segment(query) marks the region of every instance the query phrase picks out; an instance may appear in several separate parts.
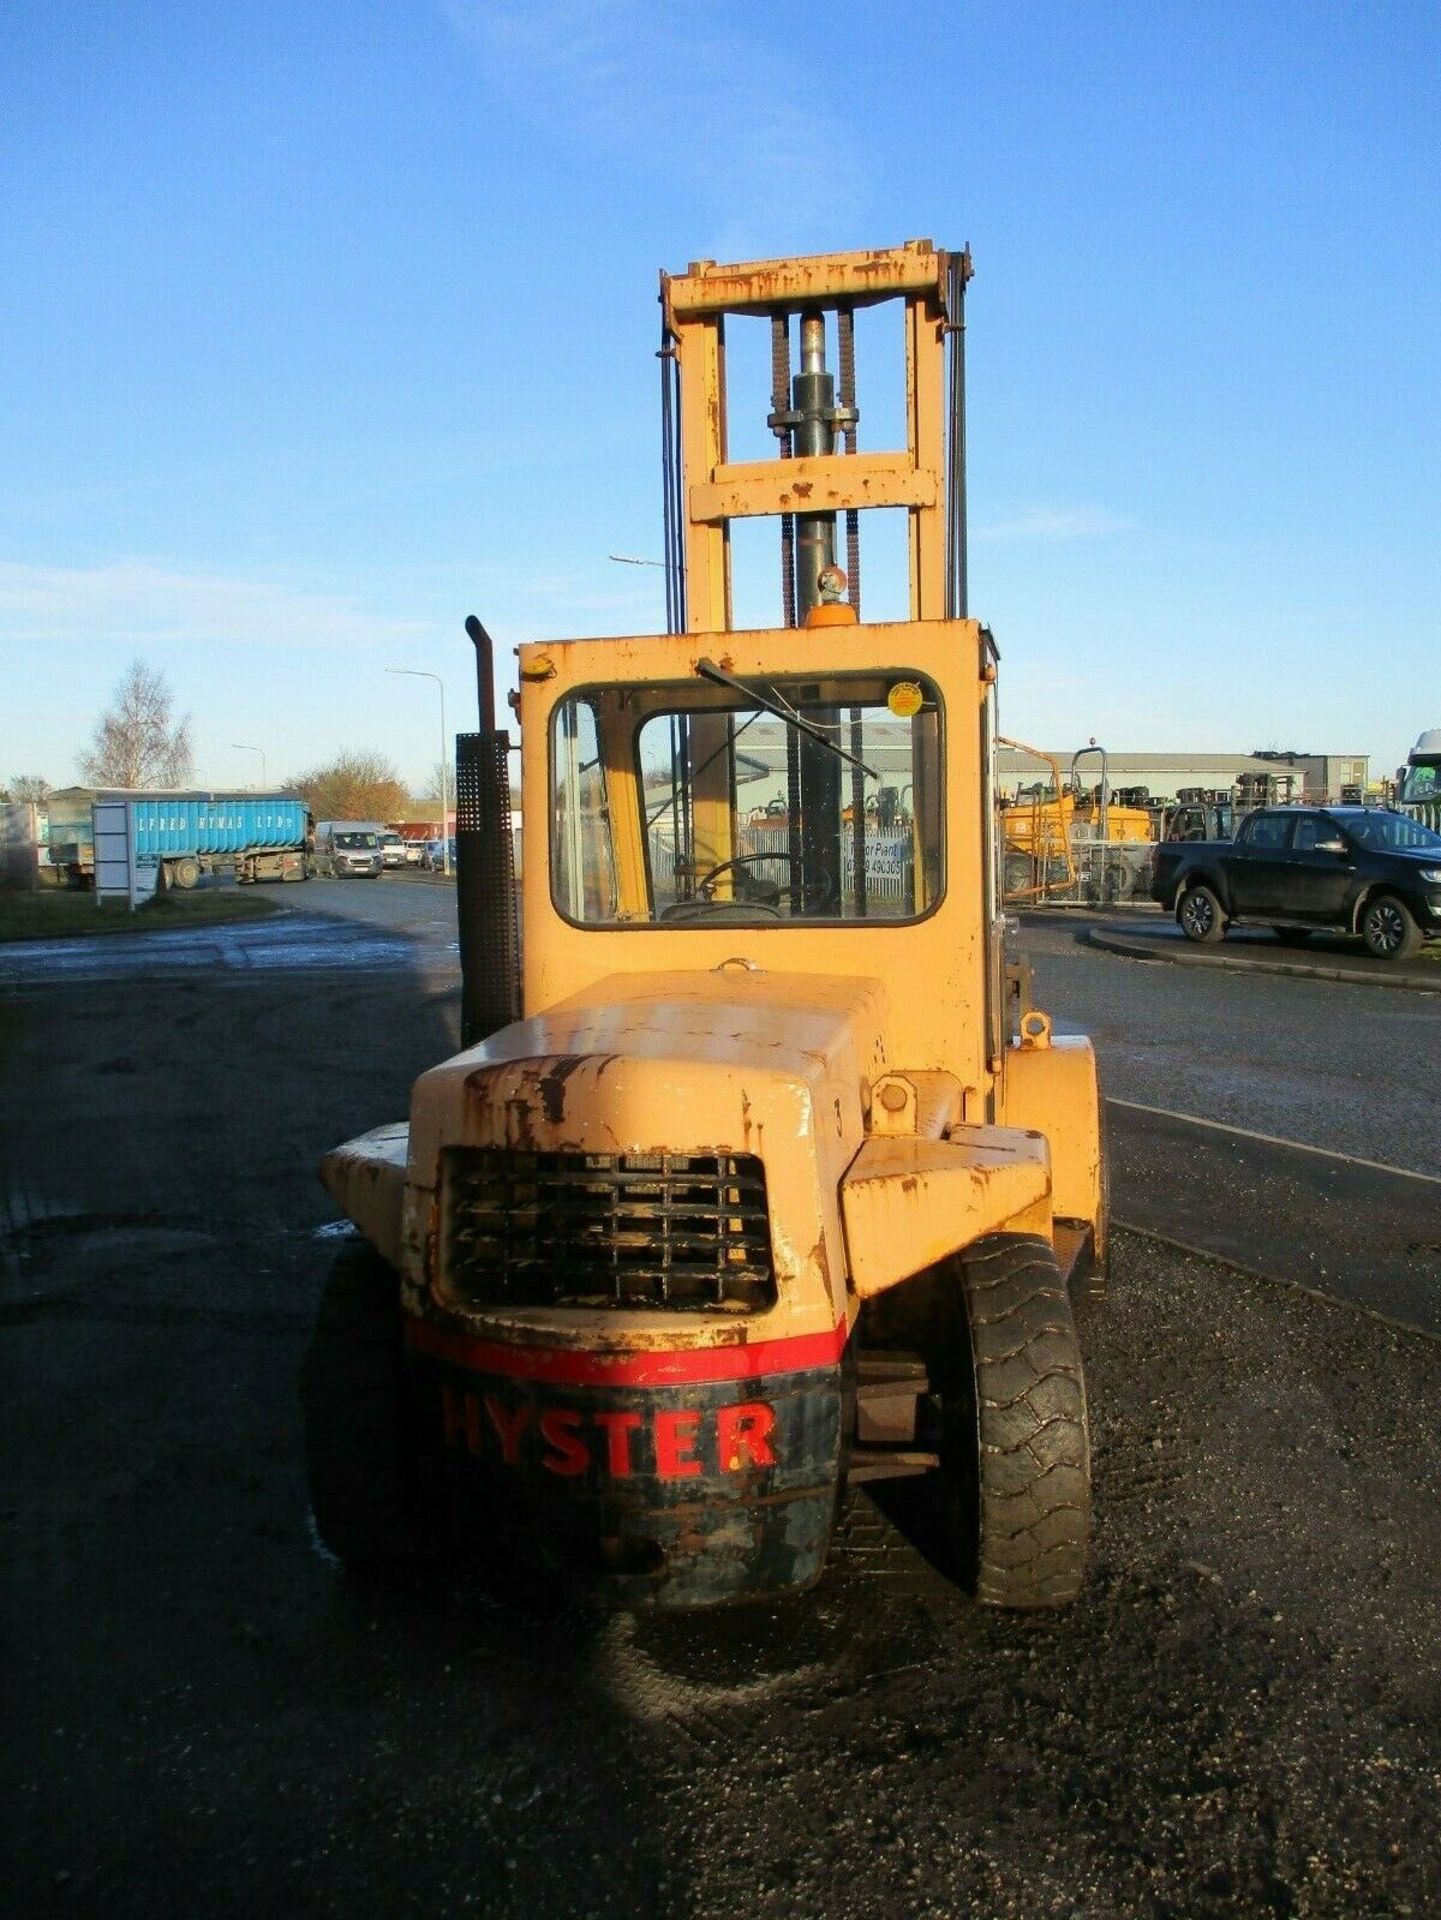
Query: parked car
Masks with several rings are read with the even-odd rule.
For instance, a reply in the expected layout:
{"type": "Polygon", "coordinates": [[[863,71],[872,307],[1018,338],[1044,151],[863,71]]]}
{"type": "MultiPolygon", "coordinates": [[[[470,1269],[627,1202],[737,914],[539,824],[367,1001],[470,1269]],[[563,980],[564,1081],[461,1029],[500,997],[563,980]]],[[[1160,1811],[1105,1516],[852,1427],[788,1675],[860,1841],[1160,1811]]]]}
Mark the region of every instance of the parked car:
{"type": "MultiPolygon", "coordinates": [[[[420,857],[420,864],[425,871],[443,871],[445,866],[445,842],[439,838],[424,841],[420,857]]],[[[453,835],[449,841],[449,864],[451,872],[455,871],[456,857],[456,841],[453,835]]]]}
{"type": "Polygon", "coordinates": [[[398,832],[386,831],[379,836],[383,866],[386,870],[403,868],[407,863],[406,844],[398,832]]]}
{"type": "Polygon", "coordinates": [[[1231,924],[1269,924],[1283,941],[1299,942],[1313,929],[1332,929],[1358,936],[1376,958],[1408,959],[1425,939],[1441,937],[1441,834],[1396,811],[1350,806],[1322,807],[1259,808],[1240,823],[1234,841],[1163,843],[1156,850],[1151,898],[1173,912],[1186,938],[1205,945],[1221,940],[1231,924]]]}

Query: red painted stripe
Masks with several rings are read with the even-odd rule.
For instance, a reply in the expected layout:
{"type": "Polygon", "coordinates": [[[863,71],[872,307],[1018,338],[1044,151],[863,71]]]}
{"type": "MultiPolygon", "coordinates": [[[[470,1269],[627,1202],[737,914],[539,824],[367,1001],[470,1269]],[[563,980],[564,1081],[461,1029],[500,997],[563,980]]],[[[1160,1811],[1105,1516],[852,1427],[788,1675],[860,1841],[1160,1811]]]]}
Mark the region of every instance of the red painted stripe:
{"type": "Polygon", "coordinates": [[[831,1331],[746,1343],[671,1350],[638,1350],[615,1358],[592,1352],[481,1339],[407,1316],[405,1330],[406,1344],[417,1352],[461,1366],[469,1371],[547,1383],[599,1386],[666,1387],[749,1379],[762,1375],[798,1372],[838,1364],[848,1333],[844,1319],[831,1331]]]}

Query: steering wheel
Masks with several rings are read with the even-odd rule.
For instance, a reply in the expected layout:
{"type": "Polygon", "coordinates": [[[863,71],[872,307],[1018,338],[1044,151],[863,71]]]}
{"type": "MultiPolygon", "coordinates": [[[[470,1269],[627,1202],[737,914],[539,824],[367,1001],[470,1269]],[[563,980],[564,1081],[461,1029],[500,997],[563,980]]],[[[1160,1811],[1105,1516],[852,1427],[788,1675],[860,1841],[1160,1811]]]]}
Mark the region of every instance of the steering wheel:
{"type": "MultiPolygon", "coordinates": [[[[825,906],[833,897],[834,889],[830,874],[823,868],[816,868],[808,880],[803,878],[804,864],[800,858],[787,852],[773,851],[736,856],[714,866],[695,882],[696,898],[709,907],[712,903],[710,890],[718,878],[727,872],[744,870],[762,863],[784,862],[789,870],[789,879],[783,883],[747,878],[742,897],[746,904],[774,910],[783,894],[789,894],[793,911],[802,913],[825,906]]],[[[721,902],[718,906],[731,906],[732,902],[721,902]]]]}

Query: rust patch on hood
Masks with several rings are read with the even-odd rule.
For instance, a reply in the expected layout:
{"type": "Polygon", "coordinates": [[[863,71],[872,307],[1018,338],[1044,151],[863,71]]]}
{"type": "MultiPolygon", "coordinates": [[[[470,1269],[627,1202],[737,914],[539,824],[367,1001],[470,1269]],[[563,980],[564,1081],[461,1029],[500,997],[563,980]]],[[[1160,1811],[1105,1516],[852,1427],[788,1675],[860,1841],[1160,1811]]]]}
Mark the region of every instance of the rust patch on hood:
{"type": "Polygon", "coordinates": [[[572,1077],[589,1068],[596,1081],[622,1057],[614,1053],[541,1054],[527,1059],[483,1063],[466,1075],[464,1086],[466,1101],[505,1115],[506,1145],[532,1150],[542,1145],[542,1130],[561,1131],[565,1119],[568,1085],[572,1077]]]}
{"type": "Polygon", "coordinates": [[[559,1127],[564,1117],[566,1084],[573,1075],[589,1065],[600,1065],[596,1056],[572,1055],[552,1059],[536,1083],[546,1121],[550,1126],[559,1127]]]}

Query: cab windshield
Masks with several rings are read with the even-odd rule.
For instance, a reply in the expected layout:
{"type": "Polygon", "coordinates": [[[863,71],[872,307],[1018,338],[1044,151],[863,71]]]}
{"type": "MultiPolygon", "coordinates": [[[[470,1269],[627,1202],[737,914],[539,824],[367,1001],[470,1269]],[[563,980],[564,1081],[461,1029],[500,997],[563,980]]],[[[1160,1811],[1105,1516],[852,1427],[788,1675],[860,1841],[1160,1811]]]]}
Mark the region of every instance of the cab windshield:
{"type": "Polygon", "coordinates": [[[714,669],[724,684],[702,678],[674,687],[587,688],[559,703],[552,730],[552,889],[556,907],[570,920],[589,925],[812,922],[898,922],[917,918],[934,908],[944,885],[941,797],[942,716],[936,687],[923,676],[902,671],[810,678],[731,679],[714,669]]]}
{"type": "Polygon", "coordinates": [[[1433,800],[1441,796],[1441,766],[1429,763],[1410,765],[1405,769],[1400,796],[1402,804],[1414,804],[1433,800]]]}

